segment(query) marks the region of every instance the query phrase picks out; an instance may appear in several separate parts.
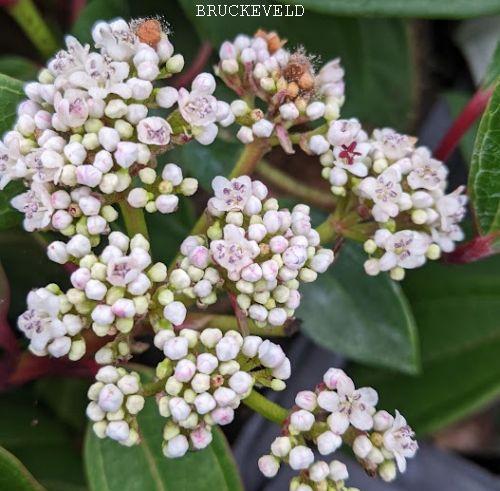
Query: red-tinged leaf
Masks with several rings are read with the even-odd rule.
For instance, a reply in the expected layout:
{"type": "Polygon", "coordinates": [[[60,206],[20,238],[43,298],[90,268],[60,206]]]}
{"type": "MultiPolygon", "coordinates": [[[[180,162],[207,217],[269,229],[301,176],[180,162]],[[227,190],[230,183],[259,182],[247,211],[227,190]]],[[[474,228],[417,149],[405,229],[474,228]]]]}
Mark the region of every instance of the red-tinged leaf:
{"type": "Polygon", "coordinates": [[[500,252],[500,244],[498,243],[500,238],[500,233],[491,233],[484,236],[479,236],[466,243],[462,244],[456,248],[456,250],[445,256],[445,261],[449,263],[460,264],[470,263],[490,256],[500,252]]]}
{"type": "Polygon", "coordinates": [[[0,389],[3,388],[9,376],[14,369],[20,352],[19,346],[16,337],[7,319],[10,302],[10,289],[8,281],[0,262],[0,348],[3,352],[0,359],[0,389]]]}

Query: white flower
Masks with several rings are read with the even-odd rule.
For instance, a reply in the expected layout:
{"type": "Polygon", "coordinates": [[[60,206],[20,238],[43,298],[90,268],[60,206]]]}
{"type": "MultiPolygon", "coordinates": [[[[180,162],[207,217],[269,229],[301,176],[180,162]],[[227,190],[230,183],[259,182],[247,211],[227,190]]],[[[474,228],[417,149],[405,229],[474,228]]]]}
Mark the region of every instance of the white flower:
{"type": "Polygon", "coordinates": [[[5,187],[11,180],[20,178],[26,176],[26,165],[21,157],[21,154],[19,146],[19,139],[14,138],[7,142],[0,142],[0,190],[4,189],[5,187]]]}
{"type": "Polygon", "coordinates": [[[370,144],[366,142],[359,142],[354,140],[347,144],[343,144],[334,147],[333,153],[335,158],[334,163],[336,167],[344,169],[348,171],[352,174],[359,177],[365,177],[368,173],[368,169],[364,162],[364,160],[367,156],[371,148],[370,144]]]}
{"type": "Polygon", "coordinates": [[[252,195],[252,182],[249,176],[243,176],[229,180],[221,176],[216,176],[212,182],[212,186],[215,196],[209,200],[209,205],[218,212],[239,211],[243,210],[247,202],[252,195]]]}
{"type": "Polygon", "coordinates": [[[105,22],[99,22],[93,27],[92,36],[96,47],[99,48],[113,59],[122,61],[131,58],[135,53],[139,45],[139,41],[131,29],[128,23],[122,19],[117,19],[109,23],[105,22]]]}
{"type": "Polygon", "coordinates": [[[45,184],[37,182],[33,182],[30,188],[27,192],[21,194],[14,197],[11,201],[12,206],[24,214],[23,226],[27,231],[31,232],[38,229],[42,229],[48,226],[53,212],[53,208],[51,202],[50,195],[45,184]]]}
{"type": "Polygon", "coordinates": [[[416,139],[412,137],[398,133],[390,128],[379,129],[373,131],[373,135],[375,140],[374,144],[375,148],[380,149],[388,159],[395,161],[404,157],[413,150],[416,139]]]}
{"type": "Polygon", "coordinates": [[[43,288],[29,292],[27,299],[27,305],[28,309],[18,318],[18,327],[30,341],[30,346],[35,352],[44,353],[48,343],[54,339],[64,336],[66,329],[63,324],[58,318],[60,303],[58,296],[43,288]]]}
{"type": "Polygon", "coordinates": [[[438,198],[436,202],[436,208],[440,216],[440,226],[443,231],[450,231],[453,225],[461,221],[465,215],[466,211],[467,196],[463,195],[464,186],[460,186],[450,194],[438,198]]]}
{"type": "Polygon", "coordinates": [[[449,226],[447,231],[444,231],[439,228],[431,228],[431,232],[432,240],[437,244],[438,244],[442,251],[447,253],[452,252],[455,248],[455,242],[462,241],[465,237],[464,233],[458,225],[454,224],[449,226]]]}
{"type": "Polygon", "coordinates": [[[165,119],[155,116],[146,118],[140,121],[137,127],[138,138],[142,143],[163,146],[168,144],[170,140],[170,136],[172,132],[172,129],[165,119]]]}
{"type": "Polygon", "coordinates": [[[54,99],[54,108],[58,117],[60,122],[67,127],[74,128],[81,126],[85,123],[89,115],[89,110],[87,102],[88,95],[85,91],[76,89],[69,89],[64,92],[64,96],[60,92],[56,92],[54,99]]]}
{"type": "Polygon", "coordinates": [[[374,204],[372,209],[372,213],[376,221],[381,222],[385,222],[391,217],[397,216],[400,210],[398,204],[402,195],[402,188],[400,183],[401,175],[397,169],[390,167],[376,178],[370,177],[363,179],[358,188],[363,195],[373,200],[374,204]]]}
{"type": "Polygon", "coordinates": [[[383,247],[386,251],[380,259],[379,265],[382,271],[386,271],[398,266],[407,269],[413,269],[421,266],[426,262],[426,258],[425,254],[430,244],[430,237],[423,233],[410,230],[403,230],[389,236],[384,242],[383,247]]]}
{"type": "Polygon", "coordinates": [[[241,270],[252,263],[254,258],[259,254],[260,250],[256,242],[247,240],[245,237],[243,229],[231,224],[224,226],[223,235],[225,239],[212,241],[210,245],[210,249],[212,254],[213,260],[228,271],[229,278],[236,282],[239,279],[241,270]]]}
{"type": "Polygon", "coordinates": [[[89,45],[82,46],[78,40],[72,36],[66,36],[65,41],[67,48],[66,50],[61,50],[55,54],[55,56],[48,62],[48,68],[55,76],[62,75],[66,76],[70,74],[74,71],[82,68],[87,58],[89,50],[89,45]]]}
{"type": "Polygon", "coordinates": [[[193,90],[190,92],[183,88],[180,88],[178,94],[178,104],[180,112],[185,121],[194,126],[206,126],[216,121],[217,117],[217,101],[215,97],[208,93],[198,90],[193,90]]]}
{"type": "Polygon", "coordinates": [[[395,458],[400,472],[404,472],[406,469],[406,458],[410,458],[414,456],[418,448],[417,442],[413,439],[414,433],[409,425],[408,426],[405,418],[396,410],[396,416],[391,427],[384,433],[383,437],[384,447],[391,452],[392,452],[395,458]]]}
{"type": "Polygon", "coordinates": [[[416,149],[411,156],[412,169],[407,178],[408,183],[412,189],[416,189],[421,188],[429,190],[439,189],[443,187],[448,173],[446,166],[440,161],[432,158],[429,150],[424,147],[416,149]]]}
{"type": "Polygon", "coordinates": [[[378,401],[378,397],[377,393],[374,389],[367,387],[356,389],[351,378],[344,374],[343,376],[339,376],[336,382],[337,399],[335,411],[329,416],[328,421],[334,423],[336,429],[340,428],[347,429],[350,423],[357,429],[365,431],[371,429],[373,425],[373,420],[372,416],[375,412],[375,406],[378,401]]]}
{"type": "Polygon", "coordinates": [[[107,265],[107,274],[106,278],[108,282],[115,286],[126,286],[137,278],[141,271],[134,256],[124,256],[111,259],[107,265]]]}

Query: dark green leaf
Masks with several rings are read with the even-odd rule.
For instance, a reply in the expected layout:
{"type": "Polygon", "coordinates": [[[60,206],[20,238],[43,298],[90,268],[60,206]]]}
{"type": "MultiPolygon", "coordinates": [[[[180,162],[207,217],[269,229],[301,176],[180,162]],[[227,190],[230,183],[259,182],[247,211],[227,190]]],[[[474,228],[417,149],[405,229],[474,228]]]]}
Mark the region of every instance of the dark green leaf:
{"type": "Polygon", "coordinates": [[[117,17],[127,18],[129,14],[129,7],[126,0],[93,0],[88,3],[79,16],[72,29],[72,34],[82,43],[91,43],[92,41],[91,30],[96,21],[103,20],[110,20],[117,17]]]}
{"type": "Polygon", "coordinates": [[[487,69],[484,79],[483,84],[486,88],[487,87],[491,86],[497,79],[500,75],[500,41],[497,45],[487,69]]]}
{"type": "Polygon", "coordinates": [[[32,61],[24,57],[13,55],[0,56],[0,73],[22,80],[34,80],[38,71],[37,65],[32,61]]]}
{"type": "Polygon", "coordinates": [[[0,394],[0,444],[17,456],[41,484],[52,490],[51,482],[65,483],[68,487],[58,489],[80,490],[84,479],[82,466],[74,431],[69,432],[66,426],[60,423],[43,404],[39,404],[37,397],[28,389],[22,389],[15,392],[0,394]]]}
{"type": "Polygon", "coordinates": [[[352,371],[358,383],[373,385],[380,393],[382,406],[389,410],[396,408],[403,412],[412,426],[422,433],[436,430],[463,417],[497,397],[500,393],[500,323],[498,315],[500,311],[500,257],[496,256],[481,262],[458,266],[433,264],[412,273],[404,285],[418,324],[422,347],[422,374],[416,377],[397,375],[379,370],[368,370],[358,367],[352,371]]]}
{"type": "Polygon", "coordinates": [[[186,174],[197,178],[201,186],[207,191],[212,192],[211,183],[213,178],[218,175],[228,175],[233,167],[238,155],[241,151],[242,145],[232,142],[225,142],[217,138],[212,145],[208,146],[202,145],[195,141],[183,146],[177,147],[174,151],[167,153],[166,160],[178,163],[183,169],[186,174]]]}
{"type": "Polygon", "coordinates": [[[405,297],[399,286],[385,275],[374,277],[367,276],[363,269],[364,253],[358,246],[347,244],[341,250],[334,266],[327,272],[319,276],[315,282],[304,286],[301,291],[302,297],[298,315],[303,321],[302,328],[304,332],[322,346],[343,354],[355,360],[366,364],[386,367],[409,373],[416,373],[419,368],[419,363],[416,328],[412,314],[405,297]]]}
{"type": "Polygon", "coordinates": [[[142,439],[140,444],[131,448],[126,448],[108,439],[99,440],[89,426],[86,438],[84,456],[88,482],[91,491],[143,491],[147,490],[170,491],[186,491],[190,490],[203,491],[239,491],[243,489],[237,470],[222,432],[218,428],[213,431],[214,440],[211,445],[203,451],[189,453],[181,459],[167,459],[163,456],[161,448],[163,427],[166,419],[160,417],[154,400],[148,397],[145,407],[138,418],[142,439]]]}
{"type": "Polygon", "coordinates": [[[25,188],[21,181],[14,181],[9,183],[0,194],[0,231],[2,231],[13,227],[21,223],[23,215],[12,207],[10,204],[10,200],[15,196],[25,191],[25,188]]]}
{"type": "Polygon", "coordinates": [[[20,102],[26,98],[23,89],[23,85],[21,81],[0,73],[0,136],[7,131],[11,129],[15,119],[17,107],[20,102]]]}
{"type": "MultiPolygon", "coordinates": [[[[289,40],[288,46],[292,48],[303,45],[310,53],[320,55],[324,62],[335,57],[341,57],[346,70],[346,103],[341,113],[346,117],[356,116],[367,125],[379,126],[388,125],[404,129],[411,106],[412,82],[412,73],[410,52],[405,22],[394,19],[378,19],[340,18],[308,12],[302,17],[232,17],[196,16],[196,0],[180,0],[184,10],[198,29],[202,38],[210,40],[217,47],[222,41],[234,38],[238,33],[253,34],[259,27],[278,31],[282,37],[289,40]]],[[[262,4],[261,0],[247,0],[244,4],[262,4]]],[[[211,4],[227,4],[227,1],[215,0],[211,4]]]]}
{"type": "Polygon", "coordinates": [[[475,17],[500,13],[500,4],[495,0],[451,0],[444,2],[433,0],[279,0],[283,3],[303,5],[307,9],[331,15],[351,15],[393,17],[414,17],[455,19],[475,17]]]}
{"type": "Polygon", "coordinates": [[[18,459],[4,448],[0,447],[0,489],[11,491],[43,491],[43,487],[38,483],[18,459]]]}
{"type": "Polygon", "coordinates": [[[477,220],[482,234],[486,234],[500,229],[500,215],[499,211],[500,199],[500,83],[498,83],[482,118],[477,135],[473,153],[468,185],[468,191],[471,198],[477,220]]]}

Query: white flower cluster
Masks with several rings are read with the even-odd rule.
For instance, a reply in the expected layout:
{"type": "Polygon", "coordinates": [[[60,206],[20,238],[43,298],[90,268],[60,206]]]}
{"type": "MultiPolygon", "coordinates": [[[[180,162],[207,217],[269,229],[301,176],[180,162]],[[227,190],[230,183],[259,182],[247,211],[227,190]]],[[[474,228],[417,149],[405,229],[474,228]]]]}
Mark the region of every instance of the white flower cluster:
{"type": "Polygon", "coordinates": [[[226,41],[222,44],[219,52],[220,60],[217,68],[218,74],[228,86],[241,96],[249,94],[257,96],[269,104],[269,112],[265,115],[259,110],[252,110],[242,98],[232,102],[231,109],[236,121],[242,125],[237,136],[245,144],[252,142],[254,137],[267,138],[271,136],[276,125],[291,125],[324,118],[329,121],[338,118],[341,105],[344,101],[344,72],[338,59],[332,60],[316,74],[312,60],[300,49],[292,53],[283,47],[285,43],[276,33],[259,30],[253,37],[239,35],[232,42],[226,41]]]}
{"type": "MultiPolygon", "coordinates": [[[[415,147],[416,139],[387,128],[375,130],[370,139],[356,119],[332,121],[326,135],[314,135],[309,141],[309,147],[312,152],[319,155],[324,168],[323,175],[332,183],[332,193],[349,200],[348,192],[352,192],[359,199],[354,208],[361,204],[372,218],[378,229],[365,244],[365,250],[372,256],[364,265],[368,274],[375,275],[382,271],[390,271],[393,278],[398,280],[404,278],[404,269],[415,268],[424,264],[427,259],[437,259],[442,251],[451,252],[455,247],[455,242],[463,239],[463,232],[458,224],[465,215],[467,198],[463,194],[463,186],[446,195],[448,169],[442,162],[434,159],[427,147],[415,147]]],[[[367,220],[365,215],[359,221],[367,220]]]]}
{"type": "Polygon", "coordinates": [[[217,101],[212,94],[215,88],[214,76],[206,73],[199,74],[193,82],[191,91],[164,86],[160,82],[183,68],[183,55],[176,54],[160,22],[154,19],[137,20],[130,23],[118,19],[111,22],[98,22],[91,31],[96,51],[91,51],[90,45],[82,45],[72,36],[66,37],[66,49],[59,52],[40,73],[38,82],[30,82],[24,87],[28,99],[20,104],[14,130],[7,133],[0,145],[0,190],[13,179],[23,179],[30,190],[12,199],[12,205],[25,215],[24,226],[29,231],[51,227],[69,236],[79,233],[94,237],[109,232],[108,222],[117,219],[117,213],[110,205],[118,200],[130,187],[135,176],[148,188],[159,183],[159,189],[133,190],[127,195],[133,206],[146,206],[147,210],[171,213],[176,209],[177,197],[171,193],[193,194],[198,186],[195,179],[172,179],[167,170],[162,180],[155,177],[156,156],[174,144],[182,144],[194,138],[204,144],[212,143],[217,133],[216,122],[224,120],[230,124],[232,115],[228,103],[217,101]],[[167,115],[151,114],[158,108],[167,115]]]}
{"type": "Polygon", "coordinates": [[[198,183],[196,179],[192,178],[184,178],[180,167],[173,163],[167,163],[162,171],[161,179],[157,179],[156,171],[151,168],[146,168],[139,171],[139,176],[142,182],[147,187],[135,187],[131,189],[127,197],[128,203],[134,208],[144,208],[149,212],[172,213],[177,209],[179,201],[177,194],[181,194],[185,196],[190,196],[194,194],[198,187],[198,183]]]}
{"type": "Polygon", "coordinates": [[[228,290],[235,291],[237,302],[242,311],[256,322],[258,326],[281,326],[293,315],[300,302],[299,282],[312,282],[329,267],[333,260],[333,251],[319,247],[319,235],[311,226],[308,205],[296,205],[291,212],[286,209],[280,209],[276,199],[267,197],[268,189],[261,181],[252,181],[247,175],[230,180],[218,175],[212,183],[215,196],[209,200],[207,211],[214,221],[207,231],[207,237],[189,237],[184,241],[181,250],[185,255],[178,270],[185,276],[185,286],[205,304],[213,302],[215,298],[214,286],[222,282],[228,290]],[[213,271],[215,265],[219,272],[213,271]]]}
{"type": "Polygon", "coordinates": [[[80,333],[84,328],[88,327],[88,320],[74,309],[67,296],[63,294],[57,285],[51,284],[44,288],[40,288],[29,292],[27,299],[27,309],[18,319],[18,327],[30,341],[29,348],[32,353],[38,356],[50,355],[57,358],[67,355],[73,361],[79,360],[85,353],[85,342],[80,333]]]}
{"type": "Polygon", "coordinates": [[[271,446],[271,454],[260,457],[259,466],[262,473],[268,477],[276,475],[282,462],[287,462],[293,470],[301,471],[300,475],[292,480],[290,489],[304,491],[318,491],[326,489],[345,489],[343,481],[349,477],[346,466],[338,460],[333,460],[330,464],[321,460],[316,460],[312,449],[308,446],[308,442],[312,442],[323,457],[332,454],[344,444],[351,446],[354,453],[361,464],[371,476],[377,474],[386,481],[392,481],[396,475],[396,462],[400,472],[406,471],[406,459],[414,456],[419,446],[413,439],[413,432],[401,414],[397,410],[395,418],[385,411],[377,411],[375,407],[378,401],[378,395],[374,389],[367,387],[356,389],[352,380],[340,369],[330,368],[324,375],[323,384],[319,385],[315,391],[303,391],[298,393],[295,400],[296,406],[287,420],[283,429],[283,436],[276,438],[271,446]]]}
{"type": "Polygon", "coordinates": [[[256,336],[248,336],[244,338],[236,331],[229,331],[224,334],[218,329],[208,328],[200,332],[183,328],[177,336],[172,330],[160,330],[155,337],[155,345],[164,352],[166,358],[157,368],[157,375],[161,378],[166,378],[165,393],[158,401],[160,414],[168,419],[163,435],[165,440],[163,450],[166,457],[175,458],[183,456],[189,449],[198,450],[206,447],[212,440],[211,429],[212,425],[226,425],[233,421],[235,409],[240,405],[241,400],[248,396],[254,385],[271,387],[275,390],[282,390],[286,387],[284,381],[290,377],[290,363],[280,346],[256,336]]]}
{"type": "Polygon", "coordinates": [[[88,389],[88,396],[91,402],[88,404],[86,412],[88,417],[93,422],[93,430],[99,438],[108,437],[126,446],[131,446],[139,443],[139,436],[136,415],[144,408],[145,398],[140,394],[141,384],[139,374],[135,372],[128,372],[124,369],[108,365],[99,369],[96,375],[96,382],[88,389]]]}

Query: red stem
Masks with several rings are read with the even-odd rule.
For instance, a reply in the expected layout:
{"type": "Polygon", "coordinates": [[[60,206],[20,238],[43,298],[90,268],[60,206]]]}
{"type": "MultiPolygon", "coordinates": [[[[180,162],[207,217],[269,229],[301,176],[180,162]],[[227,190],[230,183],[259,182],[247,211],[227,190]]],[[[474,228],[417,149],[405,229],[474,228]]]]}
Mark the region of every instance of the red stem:
{"type": "Polygon", "coordinates": [[[86,5],[86,0],[72,0],[70,6],[70,20],[71,24],[74,24],[78,18],[81,12],[86,5]]]}
{"type": "Polygon", "coordinates": [[[493,88],[483,89],[485,88],[479,88],[455,120],[445,135],[442,139],[434,153],[436,158],[443,161],[447,160],[455,149],[463,136],[476,120],[481,116],[485,109],[493,92],[493,88]]]}
{"type": "Polygon", "coordinates": [[[204,42],[201,46],[194,60],[188,69],[181,75],[177,77],[173,80],[171,85],[177,88],[181,87],[185,87],[189,85],[194,79],[204,68],[206,64],[207,64],[212,52],[212,45],[208,42],[204,42]]]}
{"type": "Polygon", "coordinates": [[[460,245],[451,253],[447,254],[444,258],[446,262],[456,264],[467,264],[490,256],[499,252],[495,245],[495,241],[500,237],[500,233],[491,233],[484,236],[478,236],[466,243],[460,245]]]}

